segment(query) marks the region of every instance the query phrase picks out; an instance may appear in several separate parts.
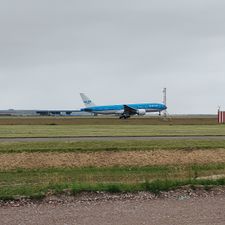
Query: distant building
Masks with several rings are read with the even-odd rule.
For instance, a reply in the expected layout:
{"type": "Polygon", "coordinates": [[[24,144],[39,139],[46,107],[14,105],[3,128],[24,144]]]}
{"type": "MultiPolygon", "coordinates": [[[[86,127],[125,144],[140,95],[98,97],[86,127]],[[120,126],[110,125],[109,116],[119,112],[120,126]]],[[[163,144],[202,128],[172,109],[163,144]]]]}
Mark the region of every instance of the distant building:
{"type": "Polygon", "coordinates": [[[0,116],[89,116],[93,115],[93,114],[85,112],[82,112],[78,110],[18,110],[11,109],[7,110],[0,110],[0,116]]]}

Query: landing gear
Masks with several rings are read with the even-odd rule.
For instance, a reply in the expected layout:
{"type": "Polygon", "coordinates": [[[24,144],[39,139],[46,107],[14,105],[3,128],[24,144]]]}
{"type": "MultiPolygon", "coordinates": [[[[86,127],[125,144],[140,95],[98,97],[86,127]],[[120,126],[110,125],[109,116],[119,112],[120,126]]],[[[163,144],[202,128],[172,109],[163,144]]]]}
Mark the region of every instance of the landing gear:
{"type": "Polygon", "coordinates": [[[122,115],[118,118],[121,119],[126,119],[130,118],[130,115],[122,115]]]}

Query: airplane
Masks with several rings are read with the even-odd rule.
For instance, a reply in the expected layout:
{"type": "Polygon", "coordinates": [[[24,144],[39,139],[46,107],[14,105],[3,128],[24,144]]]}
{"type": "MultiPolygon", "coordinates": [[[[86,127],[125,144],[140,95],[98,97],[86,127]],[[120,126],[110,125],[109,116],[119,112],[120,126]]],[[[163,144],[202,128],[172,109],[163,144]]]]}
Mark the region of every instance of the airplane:
{"type": "Polygon", "coordinates": [[[167,108],[168,107],[164,104],[160,103],[148,103],[130,104],[110,105],[96,106],[89,97],[83,93],[79,93],[82,99],[85,106],[85,108],[82,108],[81,111],[92,113],[95,115],[99,114],[106,115],[111,115],[113,114],[119,116],[120,119],[127,119],[134,115],[140,115],[142,116],[149,112],[158,112],[161,116],[161,112],[166,110],[167,108]]]}

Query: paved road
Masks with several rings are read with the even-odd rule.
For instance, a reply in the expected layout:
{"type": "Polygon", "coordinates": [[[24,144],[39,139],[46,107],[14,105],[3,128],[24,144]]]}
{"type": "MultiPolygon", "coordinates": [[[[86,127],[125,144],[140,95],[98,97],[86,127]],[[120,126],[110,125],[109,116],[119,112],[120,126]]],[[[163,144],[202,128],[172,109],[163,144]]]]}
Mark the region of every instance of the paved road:
{"type": "Polygon", "coordinates": [[[152,200],[140,199],[114,200],[104,201],[78,202],[59,204],[36,204],[17,207],[13,207],[9,206],[5,207],[0,207],[0,224],[3,225],[55,225],[69,224],[84,225],[111,225],[115,224],[132,225],[182,225],[225,225],[225,215],[224,211],[225,205],[225,195],[221,196],[208,197],[201,197],[186,199],[158,199],[152,200]]]}
{"type": "Polygon", "coordinates": [[[72,142],[79,141],[102,141],[123,140],[225,140],[225,136],[137,136],[93,136],[91,137],[85,136],[83,137],[28,137],[8,138],[0,138],[0,142],[52,142],[57,141],[55,142],[62,141],[74,141],[72,142]]]}

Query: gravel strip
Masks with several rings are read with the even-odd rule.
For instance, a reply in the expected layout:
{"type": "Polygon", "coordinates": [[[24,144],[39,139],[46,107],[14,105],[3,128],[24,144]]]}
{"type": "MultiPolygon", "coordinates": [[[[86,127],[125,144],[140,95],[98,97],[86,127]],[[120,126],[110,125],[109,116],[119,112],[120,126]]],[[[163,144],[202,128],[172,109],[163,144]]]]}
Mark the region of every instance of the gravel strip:
{"type": "Polygon", "coordinates": [[[165,192],[158,196],[150,193],[144,192],[133,194],[120,194],[94,193],[84,193],[74,197],[68,196],[50,196],[42,201],[34,202],[27,200],[21,200],[4,203],[1,203],[0,212],[0,225],[29,225],[38,224],[42,225],[73,224],[79,225],[82,224],[94,225],[98,224],[105,225],[113,224],[136,225],[144,224],[153,225],[164,225],[162,224],[183,225],[191,224],[198,225],[225,225],[225,215],[224,211],[225,203],[225,188],[216,188],[208,192],[200,189],[194,191],[187,188],[183,188],[175,191],[165,192]]]}

